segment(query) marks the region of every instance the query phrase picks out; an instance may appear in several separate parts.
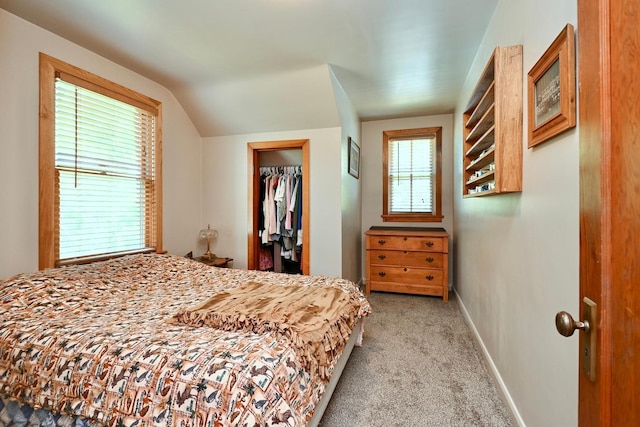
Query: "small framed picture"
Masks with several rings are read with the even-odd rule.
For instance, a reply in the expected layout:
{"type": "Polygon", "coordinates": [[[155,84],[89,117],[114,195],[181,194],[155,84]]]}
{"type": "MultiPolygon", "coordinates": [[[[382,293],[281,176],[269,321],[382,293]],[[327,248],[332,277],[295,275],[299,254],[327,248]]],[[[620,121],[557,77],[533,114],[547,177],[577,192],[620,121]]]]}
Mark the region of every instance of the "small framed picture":
{"type": "Polygon", "coordinates": [[[353,176],[357,179],[359,178],[359,171],[360,151],[359,147],[356,142],[350,137],[348,137],[348,173],[353,176]]]}
{"type": "Polygon", "coordinates": [[[528,73],[528,147],[531,148],[575,126],[576,122],[575,37],[572,24],[567,24],[542,56],[528,73]]]}

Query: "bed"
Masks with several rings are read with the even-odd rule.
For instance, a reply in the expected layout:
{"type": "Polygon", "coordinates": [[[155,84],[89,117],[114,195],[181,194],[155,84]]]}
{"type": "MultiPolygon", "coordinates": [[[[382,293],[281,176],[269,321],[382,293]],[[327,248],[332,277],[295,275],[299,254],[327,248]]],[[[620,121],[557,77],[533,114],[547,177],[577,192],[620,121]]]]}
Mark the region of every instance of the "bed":
{"type": "Polygon", "coordinates": [[[211,267],[186,258],[169,255],[141,254],[85,265],[72,266],[16,276],[1,283],[0,342],[0,425],[175,426],[293,426],[316,425],[353,345],[362,339],[362,320],[372,309],[359,289],[348,280],[318,276],[304,276],[211,267]],[[307,311],[297,309],[278,318],[282,300],[266,308],[267,321],[251,313],[220,313],[218,307],[230,307],[235,303],[253,299],[261,305],[270,291],[295,294],[296,302],[283,304],[293,308],[318,294],[331,301],[323,308],[311,302],[307,305],[323,312],[336,311],[337,317],[317,322],[317,316],[298,316],[303,321],[315,322],[314,336],[289,319],[307,311]],[[323,338],[312,342],[311,336],[323,338]]]}

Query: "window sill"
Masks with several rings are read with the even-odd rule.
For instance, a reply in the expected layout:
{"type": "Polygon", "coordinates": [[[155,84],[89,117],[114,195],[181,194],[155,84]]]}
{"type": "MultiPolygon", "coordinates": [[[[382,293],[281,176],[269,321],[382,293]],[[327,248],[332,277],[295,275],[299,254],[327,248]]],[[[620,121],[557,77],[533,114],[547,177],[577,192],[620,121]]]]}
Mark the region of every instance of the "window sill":
{"type": "Polygon", "coordinates": [[[136,250],[117,252],[107,254],[103,254],[83,257],[60,260],[56,262],[56,267],[60,267],[69,265],[73,265],[86,264],[99,261],[103,261],[128,255],[147,253],[166,253],[166,251],[157,251],[153,248],[141,248],[143,249],[136,250]]]}
{"type": "Polygon", "coordinates": [[[445,216],[439,215],[415,214],[383,214],[381,216],[384,222],[441,222],[445,216]]]}

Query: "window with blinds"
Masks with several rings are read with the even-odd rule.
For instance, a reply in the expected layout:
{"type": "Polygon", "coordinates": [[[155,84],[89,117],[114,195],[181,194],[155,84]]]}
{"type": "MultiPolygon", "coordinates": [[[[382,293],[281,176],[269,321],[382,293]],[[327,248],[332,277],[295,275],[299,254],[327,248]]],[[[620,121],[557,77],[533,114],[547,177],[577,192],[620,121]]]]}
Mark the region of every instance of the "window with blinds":
{"type": "Polygon", "coordinates": [[[385,176],[384,194],[383,221],[438,221],[442,219],[440,211],[440,189],[441,185],[440,162],[441,144],[440,140],[441,128],[425,128],[384,132],[385,176]]]}
{"type": "Polygon", "coordinates": [[[435,137],[428,138],[389,140],[389,212],[396,213],[432,212],[435,197],[434,193],[435,165],[433,161],[435,154],[435,137]]]}
{"type": "Polygon", "coordinates": [[[59,204],[59,260],[125,251],[153,248],[153,215],[148,215],[155,205],[154,194],[154,116],[149,112],[57,78],[55,85],[55,164],[59,204]]]}
{"type": "Polygon", "coordinates": [[[52,244],[47,247],[47,238],[41,234],[41,268],[77,262],[106,258],[122,254],[159,250],[159,172],[157,168],[159,121],[157,109],[129,96],[132,92],[124,94],[116,84],[106,87],[73,75],[73,67],[62,72],[56,70],[53,74],[51,101],[53,105],[52,123],[40,133],[49,134],[51,141],[41,138],[41,185],[48,186],[47,175],[51,178],[52,197],[46,201],[41,194],[41,228],[50,228],[53,232],[52,244]],[[50,151],[50,159],[42,157],[50,151]],[[51,223],[42,223],[50,217],[51,223]]]}

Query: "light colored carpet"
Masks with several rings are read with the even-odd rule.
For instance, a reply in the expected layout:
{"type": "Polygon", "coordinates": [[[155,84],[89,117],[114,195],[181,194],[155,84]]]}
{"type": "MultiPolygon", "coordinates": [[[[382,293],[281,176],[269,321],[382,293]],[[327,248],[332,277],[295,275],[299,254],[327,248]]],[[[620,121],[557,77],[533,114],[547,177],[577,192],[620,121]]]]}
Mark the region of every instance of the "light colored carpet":
{"type": "Polygon", "coordinates": [[[453,297],[446,304],[441,298],[372,292],[369,299],[374,312],[366,319],[363,347],[355,347],[320,424],[321,427],[456,426],[512,426],[510,416],[485,365],[481,352],[453,297]]]}

